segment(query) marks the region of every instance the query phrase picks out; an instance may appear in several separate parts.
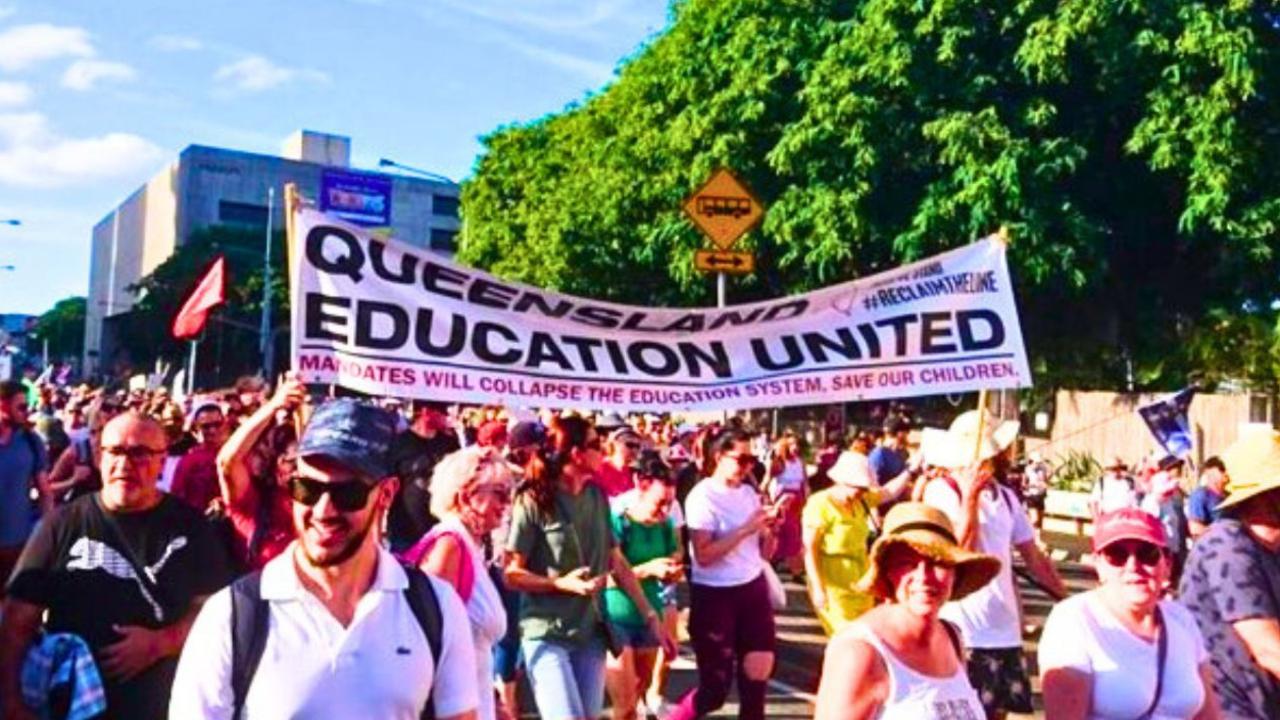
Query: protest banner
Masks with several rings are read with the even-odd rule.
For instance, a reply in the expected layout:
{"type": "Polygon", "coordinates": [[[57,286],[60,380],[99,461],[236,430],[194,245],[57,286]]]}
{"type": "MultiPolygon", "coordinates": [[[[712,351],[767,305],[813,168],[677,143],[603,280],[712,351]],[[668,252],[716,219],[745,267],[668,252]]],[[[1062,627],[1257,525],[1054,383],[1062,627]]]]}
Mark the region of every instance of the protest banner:
{"type": "Polygon", "coordinates": [[[384,239],[313,209],[297,207],[293,218],[292,365],[308,383],[333,383],[366,393],[457,402],[562,408],[670,411],[740,409],[826,403],[1028,386],[1031,380],[1006,261],[1006,243],[988,239],[881,274],[800,295],[723,308],[655,308],[620,305],[569,296],[503,280],[393,239],[384,239]]]}

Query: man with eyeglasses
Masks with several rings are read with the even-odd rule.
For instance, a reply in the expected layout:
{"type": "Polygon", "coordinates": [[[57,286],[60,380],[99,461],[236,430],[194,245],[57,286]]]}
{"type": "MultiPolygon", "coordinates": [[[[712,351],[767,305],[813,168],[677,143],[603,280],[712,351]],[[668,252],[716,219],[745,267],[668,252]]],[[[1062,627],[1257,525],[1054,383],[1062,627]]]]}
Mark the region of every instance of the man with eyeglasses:
{"type": "Polygon", "coordinates": [[[297,475],[289,482],[296,542],[257,573],[247,576],[210,599],[196,622],[181,658],[169,718],[344,718],[417,719],[430,703],[438,720],[474,720],[477,706],[476,661],[465,607],[449,585],[403,566],[380,545],[377,528],[395,496],[398,483],[388,459],[395,432],[395,417],[385,410],[349,399],[339,399],[317,407],[299,442],[297,475]],[[428,606],[434,608],[434,625],[423,619],[428,606]],[[247,636],[240,632],[247,626],[257,628],[247,636]]]}
{"type": "Polygon", "coordinates": [[[40,640],[40,630],[51,636],[67,632],[86,642],[104,682],[108,718],[150,719],[164,718],[178,653],[202,600],[230,580],[225,550],[200,514],[156,488],[164,453],[164,433],[151,417],[127,412],[108,423],[102,430],[100,471],[103,489],[72,501],[44,520],[26,546],[10,579],[0,630],[0,714],[6,720],[37,717],[23,702],[18,679],[26,652],[40,640]]]}
{"type": "Polygon", "coordinates": [[[42,513],[52,509],[52,496],[48,489],[46,472],[48,464],[46,446],[28,424],[29,405],[25,388],[18,382],[0,381],[0,579],[8,577],[34,527],[34,520],[29,492],[33,486],[39,490],[42,513]]]}
{"type": "Polygon", "coordinates": [[[217,454],[229,435],[227,419],[221,406],[212,400],[206,400],[196,406],[192,416],[191,429],[198,442],[179,462],[175,470],[170,492],[201,512],[206,511],[211,501],[220,495],[217,473],[217,454]]]}

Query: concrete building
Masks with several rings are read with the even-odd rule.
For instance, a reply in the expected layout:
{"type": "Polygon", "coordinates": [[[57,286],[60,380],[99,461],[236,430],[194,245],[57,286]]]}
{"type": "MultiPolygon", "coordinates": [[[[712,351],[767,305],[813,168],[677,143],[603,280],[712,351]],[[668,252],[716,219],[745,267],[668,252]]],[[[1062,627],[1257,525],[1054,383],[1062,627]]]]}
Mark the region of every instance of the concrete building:
{"type": "Polygon", "coordinates": [[[186,147],[174,162],[133,193],[93,228],[85,337],[84,371],[89,375],[107,368],[117,350],[111,324],[123,321],[136,298],[127,289],[165,261],[197,228],[223,224],[266,228],[268,188],[275,188],[274,228],[283,228],[283,185],[293,182],[307,199],[333,198],[371,217],[388,221],[368,223],[389,225],[392,235],[412,244],[452,254],[458,227],[459,186],[443,180],[350,169],[350,140],[344,137],[300,130],[285,141],[280,157],[195,145],[186,147]]]}

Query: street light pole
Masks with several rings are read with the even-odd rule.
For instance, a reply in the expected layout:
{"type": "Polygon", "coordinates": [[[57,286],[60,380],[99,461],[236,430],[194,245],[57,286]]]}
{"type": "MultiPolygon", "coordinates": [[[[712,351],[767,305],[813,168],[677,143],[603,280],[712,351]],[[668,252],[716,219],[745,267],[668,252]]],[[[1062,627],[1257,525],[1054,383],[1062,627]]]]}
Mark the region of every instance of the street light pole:
{"type": "Polygon", "coordinates": [[[389,167],[417,174],[430,179],[451,184],[456,184],[453,180],[443,175],[397,162],[387,158],[381,158],[379,161],[379,167],[389,167]]]}

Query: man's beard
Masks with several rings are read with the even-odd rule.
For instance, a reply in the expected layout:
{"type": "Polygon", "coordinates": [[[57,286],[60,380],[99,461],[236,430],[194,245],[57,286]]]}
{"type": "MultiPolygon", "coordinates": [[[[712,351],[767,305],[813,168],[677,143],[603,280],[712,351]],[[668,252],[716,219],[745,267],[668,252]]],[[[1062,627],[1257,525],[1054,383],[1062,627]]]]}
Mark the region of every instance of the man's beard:
{"type": "Polygon", "coordinates": [[[299,542],[309,563],[316,567],[329,567],[341,564],[355,555],[371,530],[378,516],[377,512],[372,512],[362,528],[351,533],[347,538],[345,543],[335,552],[323,557],[318,557],[312,554],[308,544],[304,541],[299,542]]]}

